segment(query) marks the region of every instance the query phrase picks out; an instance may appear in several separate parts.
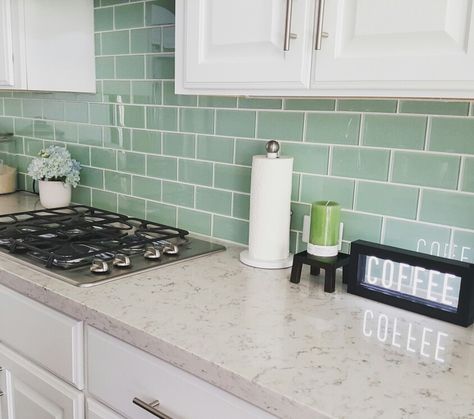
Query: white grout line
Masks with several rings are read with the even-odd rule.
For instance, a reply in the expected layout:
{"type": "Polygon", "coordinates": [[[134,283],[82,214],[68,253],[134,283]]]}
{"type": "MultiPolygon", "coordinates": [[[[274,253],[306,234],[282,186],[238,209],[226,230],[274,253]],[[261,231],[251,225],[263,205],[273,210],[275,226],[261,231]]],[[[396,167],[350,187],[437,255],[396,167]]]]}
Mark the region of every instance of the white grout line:
{"type": "Polygon", "coordinates": [[[424,149],[425,151],[429,151],[430,142],[431,138],[432,122],[432,117],[428,116],[426,126],[425,136],[424,143],[424,149]]]}
{"type": "Polygon", "coordinates": [[[457,191],[461,191],[464,179],[464,174],[465,158],[461,157],[460,160],[459,170],[458,174],[458,178],[457,191]]]}

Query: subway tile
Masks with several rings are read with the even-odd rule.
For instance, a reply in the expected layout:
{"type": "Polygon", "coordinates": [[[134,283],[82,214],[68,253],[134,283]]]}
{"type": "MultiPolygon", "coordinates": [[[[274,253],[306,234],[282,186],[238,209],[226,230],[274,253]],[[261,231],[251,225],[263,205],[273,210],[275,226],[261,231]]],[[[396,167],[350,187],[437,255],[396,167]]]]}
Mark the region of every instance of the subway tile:
{"type": "Polygon", "coordinates": [[[152,202],[148,201],[146,211],[146,219],[152,221],[162,224],[172,226],[176,226],[176,207],[160,203],[152,202]]]}
{"type": "Polygon", "coordinates": [[[125,128],[117,127],[104,127],[103,139],[104,143],[104,147],[107,147],[119,149],[130,150],[131,146],[131,141],[130,130],[125,128]]]}
{"type": "Polygon", "coordinates": [[[125,126],[129,127],[138,128],[145,128],[145,108],[142,106],[132,105],[128,105],[124,107],[124,122],[125,126]]]}
{"type": "Polygon", "coordinates": [[[160,156],[147,156],[147,175],[150,176],[172,180],[177,180],[177,159],[175,158],[160,156]]]}
{"type": "Polygon", "coordinates": [[[175,50],[175,29],[174,25],[169,27],[163,27],[162,30],[162,51],[165,52],[174,52],[175,50]]]}
{"type": "Polygon", "coordinates": [[[470,231],[465,231],[453,230],[453,245],[451,251],[450,257],[454,259],[464,261],[462,262],[474,263],[474,232],[470,231]]]}
{"type": "Polygon", "coordinates": [[[252,166],[252,160],[254,155],[265,155],[266,151],[265,146],[267,141],[263,140],[251,140],[237,139],[235,147],[235,163],[241,165],[252,166]]]}
{"type": "Polygon", "coordinates": [[[111,192],[94,189],[92,191],[92,205],[98,208],[110,211],[117,212],[117,194],[111,192]]]}
{"type": "Polygon", "coordinates": [[[174,69],[175,71],[174,62],[174,57],[170,56],[162,56],[146,55],[146,79],[174,79],[174,69]]]}
{"type": "Polygon", "coordinates": [[[469,104],[468,102],[443,101],[439,100],[434,101],[406,100],[400,101],[399,109],[399,113],[425,114],[446,115],[451,115],[468,116],[469,104]]]}
{"type": "Polygon", "coordinates": [[[352,114],[325,113],[323,114],[308,114],[307,119],[306,139],[312,142],[338,144],[357,144],[358,142],[360,121],[360,115],[352,114]]]}
{"type": "Polygon", "coordinates": [[[254,137],[255,135],[256,112],[252,111],[219,110],[216,111],[216,134],[221,135],[248,137],[254,137]]]}
{"type": "Polygon", "coordinates": [[[162,41],[162,37],[161,28],[146,28],[142,29],[131,30],[131,53],[157,53],[161,52],[162,41]]]}
{"type": "Polygon", "coordinates": [[[79,143],[84,144],[96,146],[102,146],[102,127],[98,126],[90,125],[82,125],[82,124],[78,126],[78,139],[79,143]]]}
{"type": "Polygon", "coordinates": [[[133,103],[138,104],[161,104],[162,100],[161,98],[162,94],[161,82],[147,81],[132,81],[132,97],[133,103]]]}
{"type": "Polygon", "coordinates": [[[192,160],[179,159],[179,172],[178,177],[179,181],[207,186],[212,186],[213,176],[213,167],[212,163],[207,162],[203,162],[192,160]]]}
{"type": "Polygon", "coordinates": [[[183,208],[178,208],[178,221],[179,227],[190,231],[196,233],[206,235],[211,235],[211,224],[212,218],[210,214],[194,210],[187,209],[183,208]]]}
{"type": "Polygon", "coordinates": [[[304,114],[296,112],[260,112],[258,116],[258,129],[257,136],[261,138],[284,140],[295,140],[299,141],[302,140],[303,134],[303,130],[304,114]]]}
{"type": "Polygon", "coordinates": [[[91,206],[91,189],[87,187],[76,186],[78,187],[72,189],[72,195],[71,199],[73,203],[91,206]]]}
{"type": "Polygon", "coordinates": [[[392,181],[402,183],[425,186],[450,189],[456,189],[457,185],[460,161],[460,158],[456,156],[449,156],[426,153],[401,152],[397,151],[393,155],[393,166],[392,181]]]}
{"type": "Polygon", "coordinates": [[[80,174],[80,185],[87,186],[102,189],[104,186],[103,177],[104,179],[103,170],[95,168],[87,167],[82,167],[80,174]]]}
{"type": "Polygon", "coordinates": [[[343,233],[343,240],[349,241],[362,240],[366,240],[374,242],[380,242],[381,237],[382,217],[373,215],[363,214],[342,210],[341,213],[341,220],[344,224],[343,233]]]}
{"type": "Polygon", "coordinates": [[[163,133],[163,154],[181,157],[194,157],[195,153],[195,136],[191,134],[171,133],[163,133]]]}
{"type": "Polygon", "coordinates": [[[140,152],[156,154],[161,154],[161,133],[152,131],[142,130],[132,130],[132,150],[140,152]]]}
{"type": "Polygon", "coordinates": [[[117,81],[105,80],[103,83],[103,89],[104,101],[109,102],[130,103],[131,90],[130,85],[130,81],[117,81]]]}
{"type": "MultiPolygon", "coordinates": [[[[34,126],[34,135],[39,138],[54,139],[54,124],[50,122],[41,120],[34,120],[33,124],[34,126]]],[[[11,121],[11,129],[4,123],[2,125],[2,121],[8,118],[0,118],[0,132],[13,132],[13,124],[11,121]]]]}
{"type": "Polygon", "coordinates": [[[55,138],[57,141],[70,142],[78,142],[78,128],[77,124],[67,123],[59,123],[59,122],[55,124],[55,138]]]}
{"type": "Polygon", "coordinates": [[[127,196],[118,195],[118,211],[126,215],[133,217],[141,218],[141,219],[145,218],[145,200],[127,196]]]}
{"type": "MultiPolygon", "coordinates": [[[[43,141],[41,140],[33,139],[29,139],[25,138],[24,141],[24,153],[30,156],[38,156],[40,152],[43,148],[43,141]]],[[[80,160],[81,162],[86,164],[88,163],[84,161],[84,162],[80,160]]],[[[72,157],[78,159],[76,158],[78,157],[74,156],[72,157]]]]}
{"type": "Polygon", "coordinates": [[[464,162],[464,166],[462,174],[462,177],[461,190],[468,192],[474,192],[474,158],[466,158],[464,162]]]}
{"type": "Polygon", "coordinates": [[[29,119],[15,118],[15,126],[14,131],[16,135],[23,136],[33,136],[33,121],[29,119]]]}
{"type": "Polygon", "coordinates": [[[88,116],[89,112],[88,107],[88,103],[82,102],[65,102],[64,107],[65,105],[65,115],[64,117],[66,121],[75,122],[88,123],[88,116]]]}
{"type": "Polygon", "coordinates": [[[335,109],[335,100],[329,99],[306,99],[302,98],[300,99],[285,99],[284,104],[284,109],[293,110],[323,111],[331,111],[335,109]]]}
{"type": "Polygon", "coordinates": [[[199,107],[210,107],[229,108],[233,108],[237,107],[237,97],[213,96],[199,96],[199,107]]]}
{"type": "Polygon", "coordinates": [[[128,174],[118,172],[110,171],[105,171],[105,189],[111,191],[125,194],[130,195],[131,191],[131,176],[128,174]]]}
{"type": "Polygon", "coordinates": [[[383,243],[389,245],[423,253],[431,254],[431,249],[442,247],[450,242],[450,229],[443,227],[420,223],[418,222],[385,218],[385,235],[383,243]]]}
{"type": "Polygon", "coordinates": [[[145,57],[141,55],[132,55],[128,56],[118,56],[115,58],[116,62],[116,79],[143,79],[145,76],[145,68],[144,64],[145,60],[145,57]]]}
{"type": "MultiPolygon", "coordinates": [[[[90,147],[86,146],[71,144],[67,144],[67,148],[71,155],[73,159],[76,159],[82,165],[90,165],[90,147]]],[[[25,150],[26,148],[26,141],[25,143],[25,150]]],[[[38,151],[36,154],[38,154],[39,150],[38,151]]]]}
{"type": "Polygon", "coordinates": [[[474,229],[474,217],[471,215],[474,214],[474,195],[465,193],[429,190],[424,190],[421,199],[420,220],[433,223],[460,227],[463,228],[474,229]]]}
{"type": "Polygon", "coordinates": [[[242,244],[248,244],[248,239],[249,225],[247,221],[240,220],[216,215],[214,216],[213,235],[214,237],[242,244]]]}
{"type": "Polygon", "coordinates": [[[154,129],[172,131],[176,131],[178,124],[178,119],[177,108],[163,107],[147,107],[147,125],[146,125],[148,129],[154,129]]]}
{"type": "Polygon", "coordinates": [[[354,178],[360,178],[376,180],[387,180],[388,175],[389,157],[389,150],[373,150],[356,148],[334,147],[332,159],[332,175],[354,178]]]}
{"type": "Polygon", "coordinates": [[[234,152],[234,140],[224,137],[220,137],[203,135],[199,135],[197,139],[197,158],[205,160],[227,163],[232,163],[234,152]]]}
{"type": "Polygon", "coordinates": [[[293,170],[299,172],[318,174],[326,174],[328,170],[329,151],[328,147],[312,144],[301,144],[287,143],[282,145],[281,150],[282,155],[295,157],[294,158],[293,170]]]}
{"type": "Polygon", "coordinates": [[[11,98],[5,98],[4,101],[4,111],[5,115],[10,116],[21,116],[22,114],[22,103],[21,99],[11,98]]]}
{"type": "Polygon", "coordinates": [[[121,171],[128,172],[136,174],[145,174],[145,155],[140,153],[136,153],[123,151],[117,151],[117,160],[118,170],[121,171]]]}
{"type": "Polygon", "coordinates": [[[232,213],[233,217],[241,218],[242,219],[249,220],[250,202],[250,195],[235,193],[233,195],[233,202],[232,213]]]}
{"type": "Polygon", "coordinates": [[[396,112],[397,102],[396,100],[389,100],[367,99],[338,99],[338,110],[341,111],[371,112],[390,113],[396,112]]]}
{"type": "Polygon", "coordinates": [[[115,58],[108,56],[106,57],[96,57],[95,61],[96,75],[96,79],[115,79],[115,58]]]}
{"type": "Polygon", "coordinates": [[[136,28],[140,27],[144,25],[144,3],[131,3],[133,4],[116,6],[114,9],[115,29],[136,28]]]}
{"type": "Polygon", "coordinates": [[[356,202],[356,210],[378,214],[410,219],[416,219],[418,196],[418,189],[404,186],[392,185],[384,183],[360,182],[357,189],[356,202]]]}
{"type": "Polygon", "coordinates": [[[293,230],[302,231],[303,227],[303,220],[305,215],[310,215],[311,210],[311,206],[307,204],[304,204],[292,202],[291,205],[291,211],[292,211],[290,228],[293,230]]]}
{"type": "Polygon", "coordinates": [[[102,54],[105,55],[129,54],[129,31],[124,30],[122,31],[104,32],[101,36],[102,54]]]}
{"type": "Polygon", "coordinates": [[[449,118],[433,117],[429,145],[429,149],[434,151],[469,154],[474,154],[474,119],[449,118]]]}
{"type": "Polygon", "coordinates": [[[196,208],[202,210],[220,214],[225,215],[230,215],[232,210],[232,193],[215,189],[210,188],[196,187],[196,208]]]}
{"type": "Polygon", "coordinates": [[[366,115],[362,136],[362,144],[367,145],[381,147],[413,149],[424,149],[427,117],[415,116],[385,115],[366,115]]]}
{"type": "MultiPolygon", "coordinates": [[[[61,101],[47,100],[43,100],[43,114],[45,119],[56,120],[64,120],[64,103],[61,101]]],[[[92,108],[92,103],[91,106],[92,108]]]]}
{"type": "Polygon", "coordinates": [[[214,127],[214,110],[208,109],[182,108],[180,110],[180,130],[186,132],[191,132],[205,134],[212,134],[214,127]]]}
{"type": "Polygon", "coordinates": [[[98,167],[111,170],[116,170],[116,150],[103,148],[93,148],[91,151],[91,162],[92,166],[98,167]]]}
{"type": "Polygon", "coordinates": [[[98,103],[90,103],[90,120],[91,124],[110,125],[115,125],[116,122],[115,105],[98,103]]]}
{"type": "Polygon", "coordinates": [[[145,21],[147,26],[158,25],[170,24],[174,24],[175,20],[174,16],[175,14],[175,0],[155,0],[153,1],[146,2],[145,21]]]}
{"type": "Polygon", "coordinates": [[[94,31],[105,31],[113,29],[113,7],[108,8],[94,9],[94,31]]]}
{"type": "Polygon", "coordinates": [[[250,98],[240,97],[238,101],[238,107],[244,109],[282,109],[282,99],[276,99],[254,98],[250,98]]]}
{"type": "Polygon", "coordinates": [[[160,180],[139,176],[132,176],[132,191],[133,195],[143,198],[158,201],[161,199],[161,182],[160,180]]]}
{"type": "Polygon", "coordinates": [[[163,102],[165,105],[180,106],[197,106],[197,96],[191,95],[179,95],[175,94],[175,85],[173,81],[163,81],[163,102]]]}
{"type": "Polygon", "coordinates": [[[23,102],[23,116],[25,117],[36,118],[42,118],[43,115],[42,102],[41,100],[31,99],[24,99],[23,102]]]}
{"type": "Polygon", "coordinates": [[[297,201],[299,200],[300,184],[300,177],[303,175],[293,173],[292,176],[292,180],[291,199],[293,201],[297,201]]]}
{"type": "Polygon", "coordinates": [[[354,189],[354,181],[350,180],[334,178],[323,176],[318,176],[302,175],[302,182],[301,199],[303,202],[310,203],[322,200],[331,200],[340,203],[343,208],[352,209],[354,189]]]}
{"type": "Polygon", "coordinates": [[[101,6],[106,6],[115,5],[123,3],[127,3],[130,1],[128,0],[101,0],[101,6]]]}
{"type": "MultiPolygon", "coordinates": [[[[94,49],[95,55],[96,57],[101,55],[101,34],[97,33],[95,33],[94,36],[94,49]]],[[[98,78],[97,75],[97,70],[96,73],[96,78],[98,78]]]]}
{"type": "Polygon", "coordinates": [[[251,172],[250,168],[219,164],[215,164],[215,187],[240,192],[250,192],[250,180],[251,172]]]}
{"type": "Polygon", "coordinates": [[[177,205],[189,207],[193,207],[194,203],[194,186],[173,182],[163,181],[162,190],[162,198],[164,202],[177,205]]]}

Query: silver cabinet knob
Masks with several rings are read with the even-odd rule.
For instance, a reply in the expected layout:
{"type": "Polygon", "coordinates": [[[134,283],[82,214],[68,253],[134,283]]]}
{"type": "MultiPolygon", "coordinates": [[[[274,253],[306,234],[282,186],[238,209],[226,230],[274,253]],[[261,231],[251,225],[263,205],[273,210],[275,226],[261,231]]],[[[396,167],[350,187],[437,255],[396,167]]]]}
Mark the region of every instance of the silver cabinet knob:
{"type": "Polygon", "coordinates": [[[160,404],[161,403],[157,400],[156,400],[150,403],[147,403],[138,398],[135,398],[131,401],[135,404],[159,419],[173,419],[172,417],[166,414],[160,410],[158,408],[160,404]]]}

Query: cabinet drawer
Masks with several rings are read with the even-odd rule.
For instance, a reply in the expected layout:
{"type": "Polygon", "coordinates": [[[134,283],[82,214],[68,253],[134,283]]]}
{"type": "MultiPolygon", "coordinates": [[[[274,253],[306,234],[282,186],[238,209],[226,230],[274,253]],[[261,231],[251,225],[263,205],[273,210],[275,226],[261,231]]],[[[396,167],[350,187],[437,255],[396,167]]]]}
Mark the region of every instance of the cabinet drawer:
{"type": "Polygon", "coordinates": [[[84,419],[84,398],[81,392],[19,355],[14,351],[0,344],[0,364],[4,370],[0,373],[1,390],[5,393],[2,397],[7,406],[8,418],[15,419],[31,419],[35,418],[48,419],[84,419]]]}
{"type": "Polygon", "coordinates": [[[36,363],[79,388],[83,388],[83,323],[71,318],[17,293],[3,286],[0,286],[0,342],[15,350],[36,363]]]}
{"type": "Polygon", "coordinates": [[[276,417],[186,372],[104,333],[89,327],[87,327],[88,385],[89,392],[96,398],[130,419],[151,419],[155,416],[132,403],[134,398],[138,398],[148,403],[158,399],[160,403],[159,409],[174,419],[268,419],[276,417]]]}

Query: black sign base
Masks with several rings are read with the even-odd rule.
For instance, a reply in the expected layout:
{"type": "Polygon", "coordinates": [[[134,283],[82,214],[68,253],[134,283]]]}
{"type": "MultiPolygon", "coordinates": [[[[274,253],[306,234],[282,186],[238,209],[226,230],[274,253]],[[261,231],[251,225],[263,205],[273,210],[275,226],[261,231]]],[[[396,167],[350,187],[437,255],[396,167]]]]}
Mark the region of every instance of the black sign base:
{"type": "Polygon", "coordinates": [[[307,250],[294,255],[290,279],[291,282],[296,284],[300,282],[302,269],[302,265],[311,265],[310,271],[311,275],[320,275],[320,270],[325,269],[325,276],[324,291],[332,294],[335,290],[336,269],[343,266],[343,283],[347,283],[348,277],[347,267],[350,261],[350,255],[339,253],[335,258],[321,258],[307,254],[307,250]]]}

